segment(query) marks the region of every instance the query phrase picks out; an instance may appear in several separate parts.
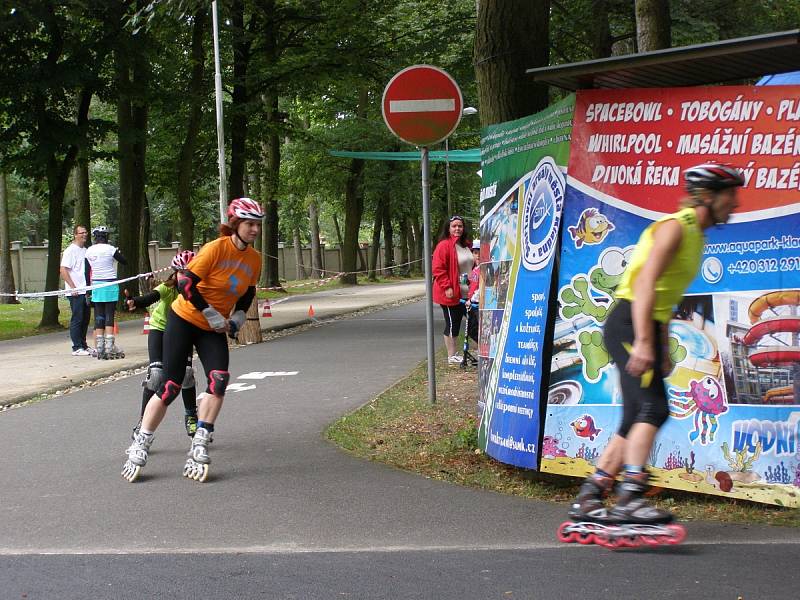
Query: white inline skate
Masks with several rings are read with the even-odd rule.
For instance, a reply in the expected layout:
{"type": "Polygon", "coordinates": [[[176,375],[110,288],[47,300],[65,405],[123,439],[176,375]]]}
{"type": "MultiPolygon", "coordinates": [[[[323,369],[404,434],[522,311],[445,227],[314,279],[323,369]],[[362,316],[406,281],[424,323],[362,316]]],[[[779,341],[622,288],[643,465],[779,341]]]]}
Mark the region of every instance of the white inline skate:
{"type": "Polygon", "coordinates": [[[141,470],[146,464],[148,457],[149,450],[153,442],[154,438],[153,434],[146,434],[139,432],[136,434],[133,442],[126,451],[128,458],[125,463],[121,474],[123,478],[130,482],[134,482],[138,477],[141,470]]]}
{"type": "Polygon", "coordinates": [[[208,452],[208,445],[210,441],[211,435],[209,431],[202,427],[198,427],[194,435],[188,457],[183,470],[183,476],[199,482],[204,482],[208,475],[209,465],[211,461],[208,452]]]}

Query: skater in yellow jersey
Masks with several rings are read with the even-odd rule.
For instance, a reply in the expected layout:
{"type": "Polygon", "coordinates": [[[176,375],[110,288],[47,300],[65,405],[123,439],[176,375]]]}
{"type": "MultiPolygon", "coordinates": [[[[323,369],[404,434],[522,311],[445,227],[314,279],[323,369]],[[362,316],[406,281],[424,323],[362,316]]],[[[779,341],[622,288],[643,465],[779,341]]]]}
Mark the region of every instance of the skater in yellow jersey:
{"type": "MultiPolygon", "coordinates": [[[[609,353],[618,367],[623,401],[623,416],[621,425],[596,463],[596,471],[585,480],[569,512],[574,523],[566,523],[558,530],[561,541],[588,541],[593,534],[599,544],[613,540],[614,527],[634,524],[642,526],[665,526],[674,520],[670,512],[652,506],[643,498],[649,487],[645,464],[658,431],[669,415],[664,379],[672,369],[666,349],[668,324],[676,305],[699,270],[705,241],[704,231],[714,225],[726,223],[737,206],[737,189],[745,183],[739,169],[712,163],[692,167],[684,172],[687,194],[679,211],[659,219],[643,231],[615,294],[617,301],[604,326],[604,340],[609,353]],[[603,499],[611,490],[620,471],[624,477],[618,489],[618,503],[608,511],[603,499]]],[[[646,541],[667,541],[677,530],[663,527],[661,533],[650,531],[646,541]]],[[[636,537],[638,529],[629,527],[624,535],[636,537]]]]}

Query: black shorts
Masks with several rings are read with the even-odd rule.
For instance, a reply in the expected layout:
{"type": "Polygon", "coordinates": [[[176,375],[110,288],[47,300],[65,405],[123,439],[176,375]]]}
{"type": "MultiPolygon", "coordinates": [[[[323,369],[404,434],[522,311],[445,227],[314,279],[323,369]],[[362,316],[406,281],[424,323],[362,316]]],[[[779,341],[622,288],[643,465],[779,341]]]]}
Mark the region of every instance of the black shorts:
{"type": "Polygon", "coordinates": [[[450,337],[458,337],[460,330],[462,320],[465,315],[465,306],[462,302],[457,305],[449,306],[441,305],[444,317],[445,323],[443,334],[450,337]]]}
{"type": "Polygon", "coordinates": [[[634,333],[630,302],[626,300],[618,300],[605,322],[604,331],[604,340],[607,350],[618,367],[623,403],[623,418],[617,433],[625,438],[634,423],[646,423],[659,427],[665,422],[669,415],[668,403],[662,367],[663,361],[663,344],[661,338],[661,323],[653,321],[654,330],[655,358],[651,382],[645,387],[642,386],[642,378],[630,376],[625,369],[629,354],[624,344],[633,344],[634,333]]]}
{"type": "MultiPolygon", "coordinates": [[[[228,371],[229,361],[229,352],[226,334],[202,329],[182,319],[171,308],[168,312],[166,329],[164,333],[163,350],[165,381],[172,381],[179,387],[184,378],[187,361],[187,357],[191,356],[192,348],[195,348],[206,375],[206,380],[211,371],[228,371]]],[[[206,392],[211,393],[208,386],[206,392]]]]}

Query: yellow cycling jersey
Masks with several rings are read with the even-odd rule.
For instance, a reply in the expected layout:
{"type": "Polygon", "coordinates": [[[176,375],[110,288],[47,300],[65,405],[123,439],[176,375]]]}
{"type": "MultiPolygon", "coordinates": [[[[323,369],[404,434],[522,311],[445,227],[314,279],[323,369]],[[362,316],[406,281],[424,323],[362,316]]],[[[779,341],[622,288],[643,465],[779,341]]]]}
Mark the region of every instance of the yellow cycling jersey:
{"type": "Polygon", "coordinates": [[[662,323],[667,323],[672,316],[674,308],[680,301],[686,289],[695,277],[700,267],[705,238],[694,208],[684,208],[677,212],[666,216],[648,226],[641,235],[629,263],[615,292],[615,297],[634,302],[633,282],[652,251],[655,229],[663,222],[674,219],[682,225],[682,237],[680,245],[665,269],[656,282],[653,318],[662,323]]]}

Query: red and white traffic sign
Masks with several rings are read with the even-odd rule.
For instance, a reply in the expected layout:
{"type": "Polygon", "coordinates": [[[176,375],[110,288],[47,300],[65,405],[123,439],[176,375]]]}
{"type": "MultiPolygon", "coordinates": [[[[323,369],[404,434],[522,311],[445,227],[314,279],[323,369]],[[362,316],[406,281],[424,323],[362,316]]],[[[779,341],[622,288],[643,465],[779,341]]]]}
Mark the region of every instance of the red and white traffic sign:
{"type": "Polygon", "coordinates": [[[398,72],[387,85],[384,91],[382,103],[382,111],[384,119],[389,129],[402,140],[418,146],[428,146],[446,139],[457,127],[461,118],[463,107],[463,98],[459,87],[453,78],[443,70],[429,65],[415,65],[398,72]]]}

